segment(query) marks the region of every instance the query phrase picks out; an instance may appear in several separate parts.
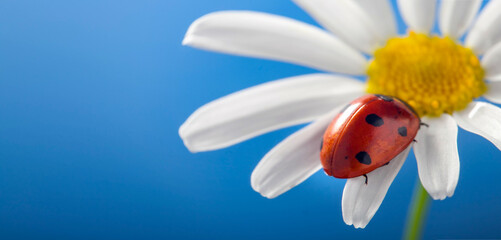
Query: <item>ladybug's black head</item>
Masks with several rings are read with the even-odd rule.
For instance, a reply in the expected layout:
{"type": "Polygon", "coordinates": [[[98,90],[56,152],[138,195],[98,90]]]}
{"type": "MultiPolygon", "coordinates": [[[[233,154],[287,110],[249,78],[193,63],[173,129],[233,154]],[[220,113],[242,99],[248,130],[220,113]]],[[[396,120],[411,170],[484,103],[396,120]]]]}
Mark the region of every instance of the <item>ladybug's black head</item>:
{"type": "Polygon", "coordinates": [[[381,99],[385,101],[390,102],[394,101],[394,98],[393,97],[379,94],[376,94],[374,95],[381,99]]]}
{"type": "Polygon", "coordinates": [[[385,101],[390,102],[394,101],[396,99],[401,102],[412,111],[415,115],[419,117],[419,116],[412,106],[409,105],[409,104],[402,100],[396,97],[389,96],[385,95],[377,94],[373,94],[376,96],[381,99],[385,101]]]}

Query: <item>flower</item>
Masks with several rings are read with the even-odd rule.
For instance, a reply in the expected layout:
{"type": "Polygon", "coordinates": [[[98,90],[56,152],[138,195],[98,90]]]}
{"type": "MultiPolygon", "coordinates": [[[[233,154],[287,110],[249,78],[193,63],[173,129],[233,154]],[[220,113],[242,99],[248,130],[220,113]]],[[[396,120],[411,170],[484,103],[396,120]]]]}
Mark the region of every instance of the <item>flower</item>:
{"type": "MultiPolygon", "coordinates": [[[[396,24],[391,4],[385,0],[293,0],[330,33],[319,28],[287,18],[270,14],[246,11],[227,11],[211,13],[196,20],[187,31],[183,44],[198,48],[232,54],[284,61],[332,73],[367,76],[366,84],[345,76],[324,73],[304,75],[265,83],[218,99],[203,106],[194,112],[179,129],[179,133],[188,149],[193,152],[213,150],[229,146],[270,131],[307,122],[313,122],[285,139],[266,154],[252,173],[251,184],[254,190],[269,198],[274,198],[302,182],[320,169],[319,147],[323,132],[342,106],[367,92],[396,96],[412,106],[429,126],[420,129],[413,147],[417,162],[419,175],[422,185],[435,200],[452,196],[458,181],[460,164],[457,147],[458,126],[486,138],[501,149],[501,109],[489,103],[473,100],[481,96],[495,103],[501,103],[501,45],[501,1],[490,1],[478,16],[482,0],[462,1],[442,1],[439,7],[438,25],[444,37],[429,35],[435,21],[436,0],[397,0],[398,7],[409,28],[407,36],[397,36],[396,24]],[[464,46],[457,40],[470,28],[464,46]],[[370,61],[363,55],[372,56],[370,61]]],[[[364,228],[380,206],[390,185],[410,152],[411,145],[386,165],[368,174],[370,181],[366,186],[364,177],[348,179],[343,192],[342,207],[344,222],[357,228],[364,228]]]]}

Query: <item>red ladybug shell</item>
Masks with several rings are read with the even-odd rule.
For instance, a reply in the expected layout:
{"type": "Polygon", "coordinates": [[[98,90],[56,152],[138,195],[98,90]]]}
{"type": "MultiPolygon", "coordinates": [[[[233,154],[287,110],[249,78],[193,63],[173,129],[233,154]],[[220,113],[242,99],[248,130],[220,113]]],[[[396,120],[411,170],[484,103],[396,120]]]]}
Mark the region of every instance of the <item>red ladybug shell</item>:
{"type": "Polygon", "coordinates": [[[324,134],[320,155],[322,164],[325,171],[328,175],[338,178],[352,178],[366,174],[387,163],[408,147],[414,139],[420,126],[420,119],[411,107],[398,99],[382,95],[367,95],[359,98],[348,105],[347,108],[336,116],[330,124],[324,134]]]}

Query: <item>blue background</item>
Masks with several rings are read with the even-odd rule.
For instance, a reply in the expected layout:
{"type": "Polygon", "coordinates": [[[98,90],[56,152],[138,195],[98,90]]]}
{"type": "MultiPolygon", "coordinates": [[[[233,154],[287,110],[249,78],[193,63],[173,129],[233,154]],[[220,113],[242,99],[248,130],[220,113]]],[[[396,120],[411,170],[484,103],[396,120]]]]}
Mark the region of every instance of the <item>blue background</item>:
{"type": "MultiPolygon", "coordinates": [[[[204,14],[219,10],[240,9],[262,11],[287,16],[313,24],[313,20],[290,1],[221,0],[145,1],[91,0],[87,1],[63,0],[42,1],[4,0],[0,5],[0,239],[232,239],[398,239],[402,234],[408,207],[417,177],[416,163],[412,154],[400,172],[376,215],[366,229],[358,230],[344,224],[341,214],[341,198],[344,181],[327,177],[321,171],[302,184],[276,199],[268,200],[251,189],[250,174],[262,156],[285,137],[300,128],[294,127],[273,132],[223,150],[192,154],[184,147],[177,133],[178,128],[193,111],[205,103],[238,90],[275,79],[315,72],[310,69],[283,63],[216,54],[181,46],[184,33],[192,21],[204,14]]],[[[424,238],[501,238],[501,187],[500,183],[501,153],[492,144],[478,136],[459,130],[459,145],[461,168],[460,180],[453,198],[432,203],[424,238]]],[[[399,30],[404,33],[404,25],[399,18],[399,30]]]]}

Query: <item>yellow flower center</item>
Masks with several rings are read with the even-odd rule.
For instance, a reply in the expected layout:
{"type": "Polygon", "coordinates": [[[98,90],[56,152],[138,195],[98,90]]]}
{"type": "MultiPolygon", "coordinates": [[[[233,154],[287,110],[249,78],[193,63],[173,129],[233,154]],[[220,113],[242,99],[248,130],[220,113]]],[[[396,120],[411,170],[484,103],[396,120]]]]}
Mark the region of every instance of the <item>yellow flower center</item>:
{"type": "Polygon", "coordinates": [[[463,110],[473,99],[482,95],[488,89],[483,81],[484,71],[481,67],[478,59],[471,50],[455,43],[450,37],[441,38],[436,36],[430,36],[411,32],[407,37],[396,37],[388,40],[387,45],[375,51],[374,58],[368,68],[367,92],[397,97],[412,106],[419,116],[439,116],[443,113],[450,114],[454,111],[463,110]]]}

